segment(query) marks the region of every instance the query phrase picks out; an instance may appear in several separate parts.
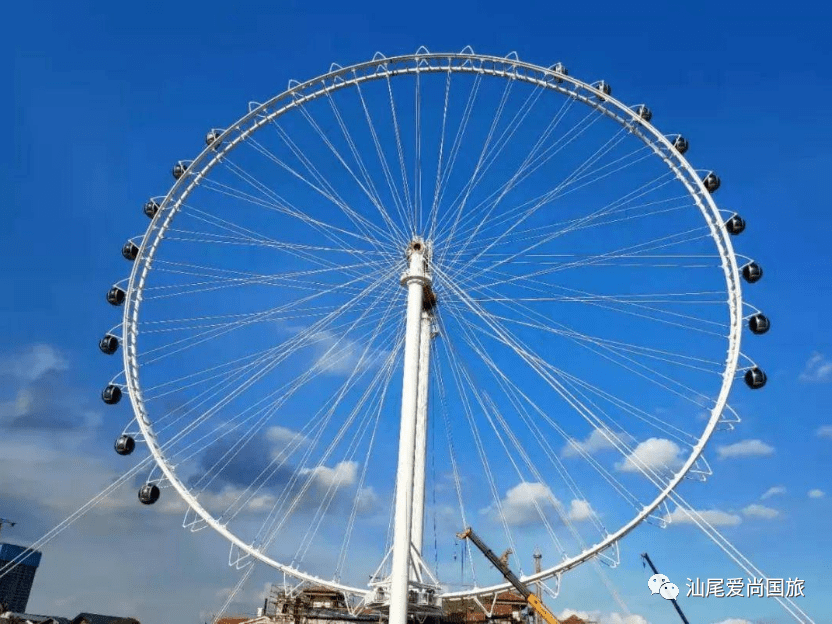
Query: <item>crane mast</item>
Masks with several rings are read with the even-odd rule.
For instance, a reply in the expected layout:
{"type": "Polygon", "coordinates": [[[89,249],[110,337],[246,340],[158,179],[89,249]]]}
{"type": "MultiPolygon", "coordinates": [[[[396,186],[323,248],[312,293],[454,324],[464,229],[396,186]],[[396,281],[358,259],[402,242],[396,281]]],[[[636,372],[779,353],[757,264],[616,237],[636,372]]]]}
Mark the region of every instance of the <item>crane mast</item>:
{"type": "MultiPolygon", "coordinates": [[[[689,624],[688,620],[677,603],[676,599],[670,599],[674,607],[682,620],[684,624],[689,624]]],[[[645,560],[652,570],[654,574],[659,574],[658,570],[657,570],[652,561],[647,553],[644,553],[640,556],[645,560]]]]}
{"type": "Polygon", "coordinates": [[[548,624],[561,624],[543,603],[539,596],[532,592],[511,570],[506,563],[492,551],[478,536],[470,526],[464,531],[456,535],[461,539],[469,539],[502,574],[506,579],[525,599],[530,607],[548,624]]]}

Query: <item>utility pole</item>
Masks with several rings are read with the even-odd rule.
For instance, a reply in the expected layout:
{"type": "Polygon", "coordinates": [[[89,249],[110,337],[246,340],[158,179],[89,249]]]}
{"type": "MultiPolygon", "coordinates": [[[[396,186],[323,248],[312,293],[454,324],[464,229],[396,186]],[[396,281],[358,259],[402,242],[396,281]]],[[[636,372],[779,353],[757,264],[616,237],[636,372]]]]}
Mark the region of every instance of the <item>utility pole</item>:
{"type": "MultiPolygon", "coordinates": [[[[677,603],[676,599],[670,599],[673,605],[680,617],[685,624],[689,624],[689,622],[685,616],[677,603]]],[[[654,574],[660,574],[656,568],[647,553],[644,553],[640,556],[645,560],[652,570],[654,574]]]]}
{"type": "Polygon", "coordinates": [[[2,530],[2,526],[5,524],[9,525],[10,527],[14,527],[16,524],[16,522],[7,519],[1,518],[0,519],[0,533],[2,530]]]}

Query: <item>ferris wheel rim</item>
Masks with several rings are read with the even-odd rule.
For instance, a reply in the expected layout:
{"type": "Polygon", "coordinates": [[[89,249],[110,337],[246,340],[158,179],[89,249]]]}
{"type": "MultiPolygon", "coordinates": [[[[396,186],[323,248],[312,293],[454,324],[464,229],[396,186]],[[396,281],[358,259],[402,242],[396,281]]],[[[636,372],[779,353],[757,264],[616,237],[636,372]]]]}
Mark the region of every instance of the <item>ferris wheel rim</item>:
{"type": "MultiPolygon", "coordinates": [[[[351,595],[364,595],[368,590],[315,576],[277,561],[230,531],[200,504],[198,500],[181,481],[160,447],[143,401],[136,343],[141,296],[157,248],[182,203],[221,159],[260,128],[290,110],[322,95],[369,81],[409,74],[446,72],[475,73],[522,81],[556,91],[578,100],[628,128],[665,161],[693,199],[706,221],[719,253],[727,290],[730,315],[728,347],[721,389],[704,430],[690,455],[661,492],[629,522],[577,555],[535,574],[524,576],[525,581],[537,581],[555,577],[598,555],[611,547],[646,519],[666,500],[696,463],[720,421],[737,370],[742,330],[742,300],[739,269],[731,241],[722,224],[719,210],[696,171],[684,156],[676,151],[668,138],[630,107],[614,97],[575,77],[517,59],[470,53],[418,53],[383,57],[344,67],[339,67],[303,83],[291,84],[287,90],[256,106],[221,133],[216,144],[207,146],[187,167],[187,174],[177,179],[159,205],[159,209],[142,241],[127,285],[122,328],[125,383],[138,426],[160,470],[184,501],[212,528],[251,557],[302,581],[317,583],[351,595]],[[394,69],[388,67],[397,64],[405,65],[394,69]]],[[[509,582],[440,594],[450,600],[495,593],[510,588],[509,582]]]]}

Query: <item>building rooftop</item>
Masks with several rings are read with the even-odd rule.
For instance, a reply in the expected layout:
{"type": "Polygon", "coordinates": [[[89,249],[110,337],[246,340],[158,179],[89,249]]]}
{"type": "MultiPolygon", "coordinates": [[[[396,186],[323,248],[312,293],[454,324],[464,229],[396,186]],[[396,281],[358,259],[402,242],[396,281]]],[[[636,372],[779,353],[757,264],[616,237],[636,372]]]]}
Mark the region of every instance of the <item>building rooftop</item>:
{"type": "Polygon", "coordinates": [[[133,618],[129,618],[89,613],[81,613],[71,620],[70,624],[140,624],[139,621],[133,618]]]}

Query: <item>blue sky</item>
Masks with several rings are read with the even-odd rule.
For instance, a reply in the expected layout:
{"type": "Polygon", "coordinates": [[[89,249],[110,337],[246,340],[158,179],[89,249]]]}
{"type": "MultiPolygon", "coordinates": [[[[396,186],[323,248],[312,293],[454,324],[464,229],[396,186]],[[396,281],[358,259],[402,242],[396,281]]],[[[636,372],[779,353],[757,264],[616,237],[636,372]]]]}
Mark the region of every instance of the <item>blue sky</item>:
{"type": "MultiPolygon", "coordinates": [[[[289,80],[318,76],[334,62],[344,65],[370,58],[374,52],[456,51],[469,44],[478,52],[501,55],[515,50],[521,59],[544,65],[563,60],[573,74],[589,81],[605,78],[624,101],[649,103],[662,130],[683,132],[691,141],[690,161],[720,173],[719,206],[739,211],[750,222],[736,249],[764,264],[764,281],[745,290],[750,301],[771,316],[774,328],[765,338],[744,337],[744,349],[768,372],[770,385],[758,394],[737,386],[731,400],[743,419],[735,432],[716,435],[707,452],[715,473],[706,484],[684,483],[682,493],[697,509],[720,511],[725,535],[770,576],[806,578],[806,598],[799,603],[818,623],[832,618],[832,589],[821,554],[832,546],[824,530],[832,496],[828,402],[832,379],[832,346],[825,322],[829,301],[828,200],[821,183],[830,166],[830,129],[824,103],[830,92],[829,45],[822,42],[829,9],[816,4],[791,11],[745,4],[688,7],[603,5],[537,6],[533,3],[424,4],[411,8],[369,3],[363,6],[250,3],[243,9],[220,4],[145,4],[140,9],[84,4],[14,8],[10,21],[11,97],[5,100],[14,138],[5,170],[11,200],[2,234],[2,323],[7,329],[0,338],[3,466],[0,470],[0,515],[20,520],[9,540],[33,541],[125,469],[125,460],[114,455],[110,444],[128,418],[126,405],[107,411],[96,396],[117,365],[97,352],[96,341],[118,319],[102,299],[107,286],[127,273],[118,248],[148,225],[139,209],[149,194],[162,194],[170,183],[169,166],[201,149],[203,132],[241,116],[249,101],[261,101],[283,90],[289,80]],[[750,440],[745,456],[720,456],[719,447],[750,440]],[[827,495],[809,498],[812,489],[827,495]]],[[[235,573],[225,567],[226,544],[208,531],[191,535],[179,527],[179,515],[139,507],[130,487],[113,495],[118,500],[85,518],[47,548],[28,610],[70,616],[81,610],[130,614],[150,624],[174,618],[193,622],[225,601],[221,591],[235,584],[235,573]]],[[[622,543],[622,566],[608,573],[632,612],[655,624],[672,618],[670,606],[647,594],[638,554],[648,549],[661,570],[683,589],[686,577],[739,577],[735,566],[694,527],[677,524],[664,531],[644,526],[622,543]]],[[[686,599],[681,604],[692,620],[715,623],[730,619],[790,621],[771,599],[686,599]]],[[[567,577],[555,610],[600,611],[609,623],[619,608],[591,572],[581,570],[567,577]]],[[[261,569],[250,582],[243,608],[255,608],[269,575],[261,569]]]]}

